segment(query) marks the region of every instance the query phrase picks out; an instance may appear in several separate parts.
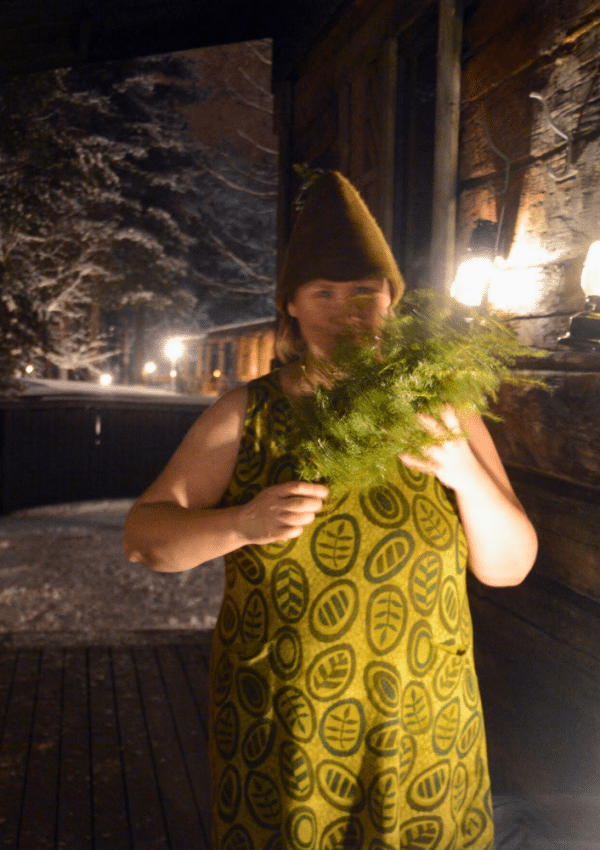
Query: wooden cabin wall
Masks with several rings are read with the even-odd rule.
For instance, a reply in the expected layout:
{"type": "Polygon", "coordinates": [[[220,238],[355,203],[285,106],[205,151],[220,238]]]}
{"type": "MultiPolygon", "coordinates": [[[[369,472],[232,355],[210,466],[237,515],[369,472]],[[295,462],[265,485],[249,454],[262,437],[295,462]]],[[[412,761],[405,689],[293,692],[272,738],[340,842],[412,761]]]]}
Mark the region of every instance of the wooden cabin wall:
{"type": "Polygon", "coordinates": [[[491,305],[519,318],[510,323],[523,341],[549,351],[543,361],[530,363],[529,377],[545,381],[549,390],[531,386],[504,386],[497,407],[504,423],[491,427],[504,461],[511,468],[516,489],[537,527],[541,547],[536,571],[593,599],[600,600],[600,444],[598,421],[600,394],[600,353],[581,353],[565,347],[556,341],[568,331],[570,316],[583,307],[585,297],[580,285],[581,271],[589,245],[600,237],[600,3],[581,0],[560,3],[543,0],[513,0],[509,4],[480,0],[465,19],[465,60],[463,69],[458,224],[459,257],[478,217],[502,222],[499,246],[502,260],[489,288],[491,305]],[[555,126],[572,137],[572,155],[570,164],[566,141],[553,130],[539,100],[530,97],[531,91],[543,95],[555,126]],[[506,165],[486,139],[486,129],[491,141],[511,162],[506,192],[506,165]]]}
{"type": "Polygon", "coordinates": [[[356,185],[388,238],[393,242],[397,184],[394,178],[398,135],[396,125],[399,72],[398,45],[415,24],[437,8],[436,2],[419,0],[361,0],[350,5],[347,13],[338,17],[325,36],[314,34],[309,52],[275,63],[274,81],[280,148],[281,189],[279,230],[280,258],[290,233],[294,215],[293,200],[300,187],[299,182],[290,179],[293,165],[306,163],[312,167],[341,170],[356,185]]]}
{"type": "MultiPolygon", "coordinates": [[[[518,317],[511,323],[522,340],[549,351],[545,360],[533,363],[533,378],[548,380],[552,393],[509,386],[503,390],[497,409],[505,423],[491,428],[524,503],[536,522],[540,539],[539,572],[600,601],[600,556],[590,525],[600,527],[600,450],[596,427],[600,355],[575,352],[556,342],[568,329],[571,315],[583,307],[584,295],[579,279],[589,244],[600,237],[600,0],[475,0],[465,4],[457,226],[457,259],[463,255],[477,218],[501,222],[499,245],[501,259],[489,292],[492,306],[518,317]],[[566,141],[553,130],[539,100],[530,97],[532,91],[544,96],[555,125],[572,136],[572,157],[568,163],[566,141]],[[509,171],[494,147],[503,153],[510,163],[509,171]],[[572,530],[557,546],[565,526],[572,530]]],[[[289,55],[276,71],[275,85],[281,153],[280,258],[293,222],[293,198],[300,184],[291,177],[293,163],[340,169],[358,186],[392,244],[409,286],[427,285],[429,251],[432,162],[425,155],[434,130],[426,104],[435,91],[435,47],[438,3],[385,0],[357,0],[347,3],[326,29],[314,30],[310,47],[289,55]]]]}

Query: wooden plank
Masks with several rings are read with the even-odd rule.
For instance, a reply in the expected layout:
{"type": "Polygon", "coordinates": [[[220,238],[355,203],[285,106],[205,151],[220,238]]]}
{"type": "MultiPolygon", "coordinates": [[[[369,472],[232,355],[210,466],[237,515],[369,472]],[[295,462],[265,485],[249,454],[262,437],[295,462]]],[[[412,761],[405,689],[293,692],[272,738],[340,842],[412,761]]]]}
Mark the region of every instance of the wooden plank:
{"type": "Polygon", "coordinates": [[[5,722],[0,752],[0,848],[14,850],[18,845],[21,822],[21,808],[28,762],[32,727],[40,666],[40,651],[22,651],[17,654],[15,677],[5,722]]]}
{"type": "Polygon", "coordinates": [[[0,651],[0,742],[1,744],[8,707],[13,686],[16,668],[17,655],[15,651],[2,649],[0,651]]]}
{"type": "Polygon", "coordinates": [[[596,603],[575,595],[559,585],[545,580],[535,570],[521,585],[511,588],[497,588],[487,587],[474,580],[470,581],[470,596],[472,601],[487,600],[502,612],[499,616],[512,617],[528,623],[554,639],[569,653],[570,663],[578,667],[592,678],[600,679],[600,606],[596,603]]]}
{"type": "Polygon", "coordinates": [[[600,680],[597,674],[597,660],[591,669],[581,662],[581,655],[523,618],[500,609],[485,598],[471,599],[476,634],[477,666],[484,704],[492,775],[510,787],[519,787],[522,792],[537,800],[564,793],[595,795],[600,802],[600,720],[597,708],[600,698],[600,680]]]}
{"type": "Polygon", "coordinates": [[[60,768],[57,822],[57,850],[92,850],[91,761],[90,721],[88,697],[87,652],[85,648],[65,648],[63,662],[63,698],[60,740],[60,768]]]}
{"type": "Polygon", "coordinates": [[[195,645],[179,645],[177,650],[183,666],[189,686],[200,712],[207,738],[208,738],[209,694],[209,672],[211,645],[207,643],[195,645]]]}
{"type": "Polygon", "coordinates": [[[132,839],[135,850],[163,850],[170,847],[162,803],[159,792],[154,761],[144,712],[138,687],[137,676],[131,648],[113,649],[113,658],[116,700],[123,745],[123,761],[127,791],[132,839]]]}
{"type": "Polygon", "coordinates": [[[208,847],[210,830],[210,777],[208,755],[208,739],[205,724],[205,706],[198,705],[190,688],[188,680],[179,655],[174,647],[157,647],[158,660],[175,726],[179,740],[183,742],[183,757],[200,813],[205,832],[205,840],[208,847]]]}
{"type": "Polygon", "coordinates": [[[200,811],[185,762],[183,752],[186,745],[179,737],[168,703],[154,648],[144,647],[134,649],[134,657],[138,675],[138,680],[151,742],[153,755],[170,842],[172,848],[193,848],[197,850],[208,850],[203,828],[200,811]]]}
{"type": "Polygon", "coordinates": [[[63,654],[60,649],[43,649],[31,743],[23,805],[18,850],[54,850],[58,792],[62,686],[63,654]]]}
{"type": "Polygon", "coordinates": [[[121,850],[130,850],[132,845],[129,827],[128,806],[124,779],[120,729],[116,710],[110,648],[94,648],[88,649],[92,768],[92,805],[94,850],[113,850],[117,847],[121,850]]]}

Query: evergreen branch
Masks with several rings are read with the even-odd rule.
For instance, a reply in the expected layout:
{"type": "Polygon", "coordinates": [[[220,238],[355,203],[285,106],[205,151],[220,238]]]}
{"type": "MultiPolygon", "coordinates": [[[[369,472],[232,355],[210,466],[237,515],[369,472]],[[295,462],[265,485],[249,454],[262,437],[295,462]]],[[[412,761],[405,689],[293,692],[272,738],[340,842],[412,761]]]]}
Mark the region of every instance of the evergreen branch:
{"type": "Polygon", "coordinates": [[[370,487],[383,481],[400,454],[407,453],[422,457],[425,449],[440,440],[423,428],[418,416],[425,413],[437,420],[449,438],[454,437],[441,422],[442,411],[450,405],[461,417],[476,413],[490,415],[489,402],[496,399],[502,382],[540,383],[517,375],[510,369],[521,356],[544,356],[520,343],[507,327],[491,316],[467,311],[455,302],[439,299],[432,292],[405,295],[398,315],[388,318],[379,336],[370,335],[357,340],[356,335],[342,337],[331,362],[318,362],[318,378],[313,393],[291,400],[296,426],[285,448],[295,456],[298,476],[305,481],[324,480],[334,491],[353,486],[370,487]]]}

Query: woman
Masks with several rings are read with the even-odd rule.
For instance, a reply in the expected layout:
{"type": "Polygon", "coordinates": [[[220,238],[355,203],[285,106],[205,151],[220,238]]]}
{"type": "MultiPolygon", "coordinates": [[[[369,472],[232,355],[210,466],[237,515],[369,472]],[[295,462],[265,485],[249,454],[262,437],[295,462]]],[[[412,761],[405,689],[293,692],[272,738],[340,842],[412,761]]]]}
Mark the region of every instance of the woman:
{"type": "MultiPolygon", "coordinates": [[[[434,445],[422,460],[403,455],[383,485],[330,498],[326,485],[294,480],[293,456],[285,453],[280,437],[295,427],[289,398],[310,391],[318,377],[318,360],[330,355],[342,330],[374,331],[402,294],[403,281],[382,234],[352,185],[332,171],[317,182],[294,228],[277,292],[281,319],[277,346],[286,366],[224,396],[197,421],[160,477],[133,506],[125,528],[127,557],[161,571],[185,570],[222,554],[226,560],[226,592],[216,629],[212,660],[210,709],[214,849],[219,850],[338,850],[386,850],[411,847],[492,849],[493,831],[484,732],[473,661],[471,624],[465,586],[466,561],[479,580],[494,585],[515,585],[527,575],[536,555],[536,535],[514,494],[486,428],[476,416],[461,424],[452,410],[444,412],[445,426],[469,435],[434,445]]],[[[424,417],[422,426],[436,433],[439,425],[424,417]]]]}

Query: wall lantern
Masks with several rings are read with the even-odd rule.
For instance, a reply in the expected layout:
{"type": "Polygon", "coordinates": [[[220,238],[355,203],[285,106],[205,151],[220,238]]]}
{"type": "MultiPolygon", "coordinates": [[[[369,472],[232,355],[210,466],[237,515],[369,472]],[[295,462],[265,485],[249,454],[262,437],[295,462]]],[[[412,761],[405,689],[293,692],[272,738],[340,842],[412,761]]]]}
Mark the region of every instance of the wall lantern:
{"type": "Polygon", "coordinates": [[[469,240],[466,252],[467,256],[458,268],[456,276],[451,288],[451,296],[461,303],[470,307],[486,307],[491,282],[496,268],[495,261],[497,255],[499,230],[497,222],[484,219],[478,219],[469,240]]]}
{"type": "Polygon", "coordinates": [[[562,344],[584,351],[600,351],[600,240],[591,244],[582,270],[581,285],[586,296],[585,309],[571,317],[570,322],[569,332],[557,341],[562,344]]]}

